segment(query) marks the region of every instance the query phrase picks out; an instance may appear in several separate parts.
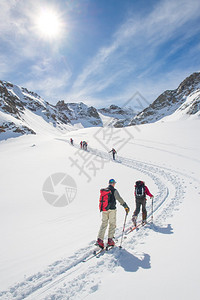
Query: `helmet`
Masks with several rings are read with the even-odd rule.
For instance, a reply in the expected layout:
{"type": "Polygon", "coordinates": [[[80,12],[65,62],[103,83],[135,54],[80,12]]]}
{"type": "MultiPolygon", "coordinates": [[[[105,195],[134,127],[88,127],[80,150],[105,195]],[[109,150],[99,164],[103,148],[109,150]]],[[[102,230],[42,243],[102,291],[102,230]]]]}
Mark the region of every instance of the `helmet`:
{"type": "Polygon", "coordinates": [[[109,184],[112,184],[117,182],[113,179],[110,179],[109,182],[109,184]]]}

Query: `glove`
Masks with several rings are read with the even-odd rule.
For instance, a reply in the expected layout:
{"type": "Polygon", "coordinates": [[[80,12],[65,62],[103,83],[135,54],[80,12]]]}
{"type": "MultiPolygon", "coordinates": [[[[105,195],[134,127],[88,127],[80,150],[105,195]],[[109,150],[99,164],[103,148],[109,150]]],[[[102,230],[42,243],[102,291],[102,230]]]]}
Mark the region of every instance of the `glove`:
{"type": "Polygon", "coordinates": [[[130,210],[129,207],[125,207],[126,214],[128,214],[130,210]]]}
{"type": "Polygon", "coordinates": [[[127,204],[124,202],[123,207],[124,207],[127,214],[128,214],[130,210],[127,204]]]}
{"type": "Polygon", "coordinates": [[[125,207],[126,214],[128,214],[130,210],[127,204],[125,202],[123,205],[124,209],[125,207]]]}
{"type": "Polygon", "coordinates": [[[150,199],[154,199],[154,196],[153,196],[151,197],[150,198],[150,199]]]}

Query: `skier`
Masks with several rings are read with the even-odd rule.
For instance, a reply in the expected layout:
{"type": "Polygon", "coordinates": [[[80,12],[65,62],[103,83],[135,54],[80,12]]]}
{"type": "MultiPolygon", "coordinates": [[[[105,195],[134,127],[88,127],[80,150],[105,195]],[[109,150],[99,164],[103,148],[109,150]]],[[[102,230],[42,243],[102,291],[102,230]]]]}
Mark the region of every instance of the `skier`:
{"type": "Polygon", "coordinates": [[[73,145],[73,139],[71,137],[70,140],[71,145],[73,145]]]}
{"type": "Polygon", "coordinates": [[[115,156],[117,153],[115,149],[113,147],[111,151],[108,152],[111,153],[112,151],[113,159],[114,160],[115,160],[115,156]]]}
{"type": "Polygon", "coordinates": [[[127,214],[128,214],[129,210],[130,210],[128,206],[125,201],[124,201],[115,187],[116,182],[114,179],[110,179],[109,182],[109,186],[105,189],[101,189],[100,194],[101,192],[99,206],[100,210],[102,213],[102,223],[98,234],[97,243],[100,248],[104,248],[104,238],[105,232],[109,222],[108,241],[108,245],[114,247],[115,243],[113,239],[115,233],[116,225],[116,200],[118,200],[123,207],[124,207],[127,214]]]}
{"type": "Polygon", "coordinates": [[[80,145],[81,150],[83,146],[83,142],[81,140],[80,145]]]}
{"type": "Polygon", "coordinates": [[[148,188],[145,184],[145,182],[141,181],[136,181],[135,186],[135,192],[136,208],[132,217],[132,220],[135,226],[137,225],[136,222],[138,214],[139,214],[141,205],[142,205],[142,223],[143,225],[146,224],[147,213],[146,206],[146,195],[148,195],[152,200],[153,196],[150,192],[148,188]]]}
{"type": "Polygon", "coordinates": [[[85,141],[84,140],[82,145],[83,149],[87,151],[87,142],[85,141]]]}

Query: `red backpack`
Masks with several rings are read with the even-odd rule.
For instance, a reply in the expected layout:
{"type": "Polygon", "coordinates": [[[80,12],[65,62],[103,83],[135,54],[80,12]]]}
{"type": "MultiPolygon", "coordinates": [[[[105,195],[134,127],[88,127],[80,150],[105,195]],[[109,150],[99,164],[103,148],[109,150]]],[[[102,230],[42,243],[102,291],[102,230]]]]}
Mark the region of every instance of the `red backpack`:
{"type": "Polygon", "coordinates": [[[107,188],[105,189],[101,189],[100,191],[99,206],[100,212],[103,211],[107,211],[109,208],[109,202],[111,194],[111,190],[107,188]]]}

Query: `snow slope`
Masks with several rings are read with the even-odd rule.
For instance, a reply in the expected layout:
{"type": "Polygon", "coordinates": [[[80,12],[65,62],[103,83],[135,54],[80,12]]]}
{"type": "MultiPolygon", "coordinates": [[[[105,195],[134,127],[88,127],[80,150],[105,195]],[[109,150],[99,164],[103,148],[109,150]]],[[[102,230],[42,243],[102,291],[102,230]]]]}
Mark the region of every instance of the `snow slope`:
{"type": "MultiPolygon", "coordinates": [[[[198,299],[199,291],[200,265],[199,260],[198,219],[200,187],[199,159],[200,141],[197,134],[200,128],[200,123],[196,120],[186,121],[156,123],[120,129],[85,128],[73,132],[74,147],[68,144],[72,133],[60,136],[46,128],[38,135],[30,135],[0,142],[1,187],[0,214],[1,245],[0,252],[0,299],[100,299],[104,298],[117,299],[138,297],[140,299],[198,299]],[[119,192],[132,209],[128,219],[127,228],[131,223],[131,216],[134,209],[133,186],[136,179],[143,179],[155,197],[154,202],[154,225],[150,224],[127,236],[123,244],[123,249],[115,248],[102,256],[83,263],[82,259],[90,253],[100,225],[100,216],[98,209],[99,188],[106,186],[109,178],[115,178],[119,192]],[[70,174],[75,179],[77,186],[77,195],[74,201],[66,207],[53,207],[46,202],[42,194],[43,184],[48,176],[59,172],[70,174]],[[83,139],[89,142],[89,152],[78,151],[79,143],[83,139]],[[108,151],[113,145],[118,150],[117,161],[113,162],[108,151]],[[83,161],[84,154],[84,169],[87,175],[80,171],[72,161],[79,160],[83,161]],[[90,167],[96,165],[97,169],[90,167]]],[[[116,237],[120,239],[124,217],[124,209],[118,205],[116,237]]],[[[149,217],[151,212],[151,201],[148,202],[149,217]]]]}

